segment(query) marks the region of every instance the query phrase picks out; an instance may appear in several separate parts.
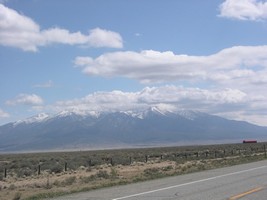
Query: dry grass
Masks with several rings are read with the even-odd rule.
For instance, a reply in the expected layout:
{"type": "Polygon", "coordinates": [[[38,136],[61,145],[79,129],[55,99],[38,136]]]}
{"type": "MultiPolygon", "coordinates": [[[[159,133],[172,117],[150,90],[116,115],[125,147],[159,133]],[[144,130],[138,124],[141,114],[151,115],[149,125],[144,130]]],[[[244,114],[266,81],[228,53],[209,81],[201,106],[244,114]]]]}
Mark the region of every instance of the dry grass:
{"type": "MultiPolygon", "coordinates": [[[[3,177],[3,171],[2,169],[0,180],[0,200],[15,200],[26,199],[30,200],[37,199],[43,199],[46,197],[56,196],[58,195],[81,191],[87,191],[92,189],[115,185],[147,180],[169,176],[182,174],[232,165],[264,159],[264,152],[248,154],[238,152],[238,155],[230,155],[219,157],[210,156],[210,157],[201,156],[197,157],[195,155],[191,157],[168,157],[166,152],[161,151],[160,154],[165,153],[165,159],[158,155],[147,161],[144,159],[133,159],[132,163],[128,165],[122,164],[118,164],[112,165],[108,162],[92,166],[80,165],[73,169],[68,169],[68,171],[64,171],[64,169],[52,171],[49,169],[42,170],[40,175],[37,174],[38,170],[29,170],[30,166],[25,166],[26,172],[15,169],[8,173],[7,178],[3,177]]],[[[12,167],[11,163],[16,163],[14,157],[11,160],[3,156],[1,162],[12,167]]],[[[140,156],[146,155],[147,151],[141,155],[140,150],[137,150],[140,156]]],[[[148,150],[155,153],[157,149],[150,149],[148,150]]],[[[134,154],[129,155],[134,158],[134,154]]],[[[208,147],[204,147],[205,151],[208,147]]],[[[172,150],[169,154],[173,154],[172,150]]],[[[36,161],[28,161],[30,163],[36,161]]],[[[175,153],[177,156],[177,151],[175,153]]]]}

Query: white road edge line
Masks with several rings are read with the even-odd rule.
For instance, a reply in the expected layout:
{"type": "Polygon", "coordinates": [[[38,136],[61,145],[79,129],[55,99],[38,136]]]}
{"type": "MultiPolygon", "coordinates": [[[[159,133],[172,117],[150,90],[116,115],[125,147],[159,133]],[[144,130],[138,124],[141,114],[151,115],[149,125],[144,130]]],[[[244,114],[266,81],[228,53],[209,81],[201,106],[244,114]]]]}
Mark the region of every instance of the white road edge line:
{"type": "Polygon", "coordinates": [[[243,173],[260,169],[265,168],[267,167],[267,166],[260,166],[262,167],[253,168],[236,172],[226,174],[213,177],[208,178],[195,181],[185,183],[168,187],[158,189],[145,192],[134,194],[127,196],[111,199],[114,200],[118,200],[125,199],[133,197],[140,196],[147,194],[153,193],[165,190],[167,190],[180,187],[189,185],[193,184],[207,181],[216,179],[233,175],[235,175],[243,173]]]}

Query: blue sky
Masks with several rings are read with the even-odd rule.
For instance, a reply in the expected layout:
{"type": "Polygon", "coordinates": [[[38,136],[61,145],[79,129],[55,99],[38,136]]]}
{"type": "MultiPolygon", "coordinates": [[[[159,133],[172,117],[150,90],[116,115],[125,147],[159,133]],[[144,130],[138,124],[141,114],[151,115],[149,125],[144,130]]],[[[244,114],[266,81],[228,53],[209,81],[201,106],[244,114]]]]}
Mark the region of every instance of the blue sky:
{"type": "Polygon", "coordinates": [[[68,0],[0,0],[0,125],[42,113],[55,113],[65,110],[122,111],[147,108],[153,106],[170,110],[184,109],[197,110],[236,120],[244,120],[267,127],[267,1],[259,0],[208,0],[204,1],[148,0],[68,0]]]}

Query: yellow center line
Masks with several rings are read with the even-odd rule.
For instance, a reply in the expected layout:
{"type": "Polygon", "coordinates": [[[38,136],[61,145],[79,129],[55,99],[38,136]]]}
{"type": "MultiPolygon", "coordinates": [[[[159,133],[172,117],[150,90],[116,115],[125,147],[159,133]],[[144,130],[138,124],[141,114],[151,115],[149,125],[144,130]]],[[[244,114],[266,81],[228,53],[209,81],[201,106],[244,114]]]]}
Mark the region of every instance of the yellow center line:
{"type": "Polygon", "coordinates": [[[257,187],[259,188],[255,188],[251,190],[245,192],[231,197],[231,198],[228,199],[230,200],[236,200],[241,198],[245,196],[259,191],[263,189],[263,187],[257,187]]]}

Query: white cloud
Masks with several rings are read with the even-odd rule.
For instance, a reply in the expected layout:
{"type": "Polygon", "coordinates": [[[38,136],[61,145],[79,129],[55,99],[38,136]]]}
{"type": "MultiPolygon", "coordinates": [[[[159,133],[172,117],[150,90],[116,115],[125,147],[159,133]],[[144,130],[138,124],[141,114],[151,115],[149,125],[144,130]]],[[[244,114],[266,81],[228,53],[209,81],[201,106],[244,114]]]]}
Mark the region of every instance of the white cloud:
{"type": "Polygon", "coordinates": [[[267,1],[249,0],[227,0],[221,4],[219,8],[220,8],[220,14],[219,16],[223,17],[236,19],[241,20],[250,20],[254,21],[265,20],[267,19],[267,1]]]}
{"type": "Polygon", "coordinates": [[[42,105],[44,101],[43,100],[41,97],[35,94],[19,94],[18,96],[11,100],[9,100],[5,103],[8,105],[13,105],[11,106],[20,105],[26,105],[33,106],[42,105]]]}
{"type": "Polygon", "coordinates": [[[100,56],[94,59],[90,57],[77,57],[74,62],[78,66],[82,67],[83,72],[89,75],[96,75],[106,77],[114,77],[118,76],[136,79],[144,83],[179,81],[213,81],[220,82],[227,81],[230,79],[250,78],[251,80],[260,73],[267,73],[263,71],[267,68],[267,46],[237,46],[225,49],[215,54],[206,56],[175,55],[172,51],[165,52],[161,52],[150,50],[146,50],[139,52],[135,52],[131,51],[107,53],[100,56]]]}
{"type": "Polygon", "coordinates": [[[94,47],[100,47],[123,48],[123,42],[122,38],[119,33],[111,31],[98,28],[92,29],[88,35],[85,35],[80,32],[76,32],[72,33],[68,30],[60,28],[53,28],[42,30],[38,24],[33,20],[26,16],[21,14],[14,10],[4,6],[3,4],[0,4],[0,43],[1,45],[19,48],[25,51],[37,51],[39,46],[46,46],[50,44],[55,44],[82,45],[94,47]]]}
{"type": "Polygon", "coordinates": [[[98,47],[105,47],[122,48],[123,46],[123,41],[121,36],[117,33],[112,31],[100,29],[101,28],[95,28],[90,31],[90,35],[88,37],[88,42],[91,46],[98,47]]]}
{"type": "Polygon", "coordinates": [[[0,118],[7,118],[11,116],[6,112],[4,112],[0,107],[0,118]]]}
{"type": "Polygon", "coordinates": [[[44,30],[40,32],[41,37],[42,37],[45,42],[45,44],[56,43],[67,44],[71,45],[80,44],[86,44],[88,41],[88,36],[84,35],[80,32],[70,33],[68,30],[59,28],[52,28],[50,29],[44,30]]]}
{"type": "Polygon", "coordinates": [[[91,64],[93,64],[93,59],[90,57],[76,57],[74,62],[76,66],[83,66],[81,67],[91,64]]]}

